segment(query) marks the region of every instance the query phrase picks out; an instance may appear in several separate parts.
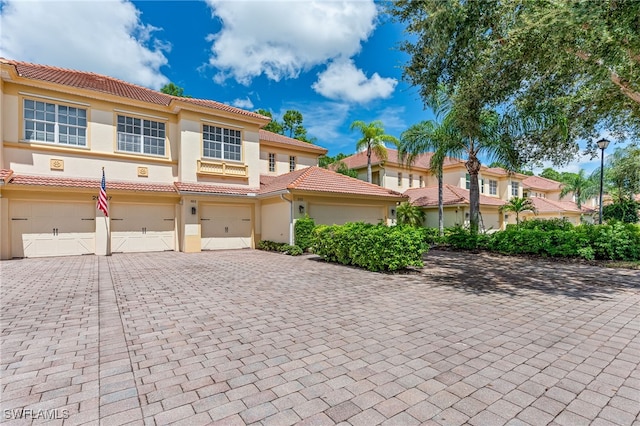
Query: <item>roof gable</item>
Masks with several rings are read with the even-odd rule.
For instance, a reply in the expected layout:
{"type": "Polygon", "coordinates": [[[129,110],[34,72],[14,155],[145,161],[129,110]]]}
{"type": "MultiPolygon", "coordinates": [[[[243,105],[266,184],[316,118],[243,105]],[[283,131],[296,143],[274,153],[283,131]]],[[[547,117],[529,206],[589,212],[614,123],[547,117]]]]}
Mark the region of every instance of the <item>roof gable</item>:
{"type": "MultiPolygon", "coordinates": [[[[404,193],[409,197],[412,204],[423,207],[438,206],[438,186],[432,186],[430,187],[409,189],[404,193]]],[[[446,183],[443,187],[443,205],[469,204],[470,200],[470,194],[469,190],[453,186],[446,183]]],[[[491,206],[500,206],[506,203],[502,200],[480,194],[480,205],[491,206]]]]}
{"type": "Polygon", "coordinates": [[[326,154],[328,150],[319,146],[282,135],[261,129],[259,132],[259,136],[261,144],[264,143],[271,145],[277,145],[286,148],[293,148],[304,151],[312,152],[321,155],[326,154]]]}

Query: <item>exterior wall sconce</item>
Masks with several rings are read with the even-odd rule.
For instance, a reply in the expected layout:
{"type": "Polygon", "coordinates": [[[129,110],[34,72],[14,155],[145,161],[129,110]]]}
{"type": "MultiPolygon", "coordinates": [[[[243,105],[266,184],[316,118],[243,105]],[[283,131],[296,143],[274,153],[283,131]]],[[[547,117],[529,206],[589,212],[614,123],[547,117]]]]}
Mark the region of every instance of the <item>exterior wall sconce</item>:
{"type": "Polygon", "coordinates": [[[298,209],[300,214],[304,214],[305,209],[304,205],[299,205],[298,209]]]}
{"type": "Polygon", "coordinates": [[[395,217],[396,213],[396,210],[395,209],[391,209],[391,217],[395,217]]]}
{"type": "Polygon", "coordinates": [[[196,207],[194,206],[195,207],[191,207],[191,213],[192,215],[196,215],[196,207]]]}

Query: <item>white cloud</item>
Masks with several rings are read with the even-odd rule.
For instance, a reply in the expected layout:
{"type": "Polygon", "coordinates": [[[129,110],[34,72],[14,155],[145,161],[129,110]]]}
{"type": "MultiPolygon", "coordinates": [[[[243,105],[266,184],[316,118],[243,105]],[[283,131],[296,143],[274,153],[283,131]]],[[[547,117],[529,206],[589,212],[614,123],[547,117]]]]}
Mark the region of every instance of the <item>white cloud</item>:
{"type": "Polygon", "coordinates": [[[7,0],[2,3],[0,21],[2,28],[0,39],[0,56],[13,59],[101,73],[151,88],[158,89],[169,81],[159,70],[168,63],[165,53],[170,47],[167,43],[154,39],[152,34],[159,29],[140,21],[140,12],[127,0],[103,1],[23,1],[7,0]]]}
{"type": "Polygon", "coordinates": [[[212,54],[209,64],[218,70],[215,80],[220,84],[230,77],[243,84],[249,84],[252,79],[261,75],[275,81],[287,78],[297,78],[301,72],[339,57],[349,58],[361,51],[361,42],[367,40],[375,28],[377,8],[372,0],[362,1],[247,1],[207,0],[213,14],[221,20],[222,28],[218,33],[210,35],[208,40],[212,42],[212,54]]]}
{"type": "Polygon", "coordinates": [[[232,105],[238,108],[246,109],[248,110],[253,109],[254,105],[252,101],[247,97],[248,98],[242,99],[238,98],[231,102],[232,105]]]}
{"type": "Polygon", "coordinates": [[[382,78],[376,72],[368,79],[363,71],[355,67],[353,60],[339,60],[330,64],[326,70],[318,75],[318,81],[311,86],[318,93],[328,98],[342,100],[364,104],[378,98],[388,98],[393,92],[397,84],[397,80],[392,78],[382,78]]]}
{"type": "Polygon", "coordinates": [[[408,128],[407,124],[404,119],[406,115],[406,111],[404,106],[394,106],[390,107],[386,107],[381,111],[376,119],[382,122],[384,126],[385,133],[391,134],[400,133],[404,131],[408,128]]]}

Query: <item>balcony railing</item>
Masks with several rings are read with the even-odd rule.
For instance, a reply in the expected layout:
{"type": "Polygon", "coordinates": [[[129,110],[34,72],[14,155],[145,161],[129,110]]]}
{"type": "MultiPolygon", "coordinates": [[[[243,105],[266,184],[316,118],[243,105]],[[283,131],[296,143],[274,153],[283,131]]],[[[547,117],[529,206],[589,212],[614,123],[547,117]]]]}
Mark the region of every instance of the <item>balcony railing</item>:
{"type": "Polygon", "coordinates": [[[223,176],[244,178],[248,177],[248,166],[241,164],[233,164],[217,161],[206,161],[198,160],[197,165],[198,163],[197,174],[223,176]]]}

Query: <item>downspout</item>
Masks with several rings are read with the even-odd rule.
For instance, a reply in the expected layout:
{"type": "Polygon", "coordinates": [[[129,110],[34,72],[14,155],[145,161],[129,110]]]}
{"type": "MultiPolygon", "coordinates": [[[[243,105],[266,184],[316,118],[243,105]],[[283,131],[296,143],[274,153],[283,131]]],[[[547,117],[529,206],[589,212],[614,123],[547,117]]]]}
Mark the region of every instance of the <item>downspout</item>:
{"type": "Polygon", "coordinates": [[[284,201],[288,202],[290,205],[289,214],[290,212],[289,223],[289,244],[292,245],[294,244],[294,238],[293,231],[294,233],[293,216],[293,204],[292,200],[289,200],[284,197],[284,194],[280,194],[281,199],[284,201]]]}

